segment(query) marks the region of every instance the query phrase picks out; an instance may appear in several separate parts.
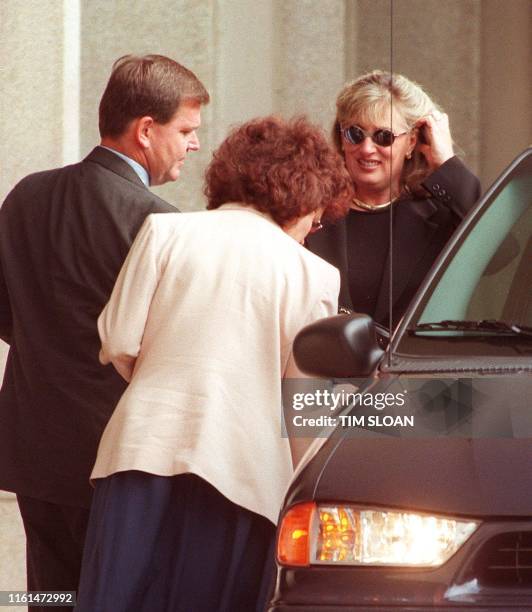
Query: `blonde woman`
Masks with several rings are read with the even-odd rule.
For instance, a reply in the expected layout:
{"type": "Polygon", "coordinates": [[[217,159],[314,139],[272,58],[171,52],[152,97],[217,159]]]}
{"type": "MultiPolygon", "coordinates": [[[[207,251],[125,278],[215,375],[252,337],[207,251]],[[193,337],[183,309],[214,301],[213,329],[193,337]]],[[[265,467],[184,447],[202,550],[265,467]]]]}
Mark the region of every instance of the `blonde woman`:
{"type": "Polygon", "coordinates": [[[333,129],[333,139],[344,160],[355,190],[349,214],[342,220],[309,237],[307,243],[310,249],[340,269],[341,275],[340,307],[371,315],[376,322],[388,327],[390,314],[389,258],[393,260],[392,326],[398,323],[432,264],[459,223],[481,194],[479,181],[455,155],[447,116],[418,85],[402,75],[373,71],[346,85],[337,98],[337,114],[333,129]],[[390,250],[390,211],[392,211],[393,242],[390,250]]]}

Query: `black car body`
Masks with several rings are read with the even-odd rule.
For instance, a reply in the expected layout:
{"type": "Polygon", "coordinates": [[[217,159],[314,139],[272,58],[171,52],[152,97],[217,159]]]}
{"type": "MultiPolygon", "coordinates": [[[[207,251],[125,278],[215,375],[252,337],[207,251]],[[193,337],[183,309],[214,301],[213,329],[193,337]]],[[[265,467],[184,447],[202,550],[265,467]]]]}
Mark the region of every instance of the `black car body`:
{"type": "Polygon", "coordinates": [[[532,149],[528,149],[512,163],[458,229],[425,281],[386,350],[380,350],[372,320],[364,316],[338,316],[305,327],[295,342],[295,357],[302,370],[316,377],[350,378],[360,401],[343,404],[328,424],[333,426],[329,436],[315,441],[287,494],[278,531],[277,579],[268,612],[337,612],[341,610],[532,610],[532,149]],[[374,403],[362,404],[363,397],[387,397],[396,399],[377,411],[374,403]]]}

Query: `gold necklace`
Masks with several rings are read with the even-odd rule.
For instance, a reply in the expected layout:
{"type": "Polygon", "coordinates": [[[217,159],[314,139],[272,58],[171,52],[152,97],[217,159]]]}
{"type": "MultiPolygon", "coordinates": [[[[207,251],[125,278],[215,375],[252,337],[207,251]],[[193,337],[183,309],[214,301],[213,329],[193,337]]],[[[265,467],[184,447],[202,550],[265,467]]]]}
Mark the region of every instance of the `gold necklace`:
{"type": "Polygon", "coordinates": [[[373,205],[374,204],[368,204],[354,197],[352,201],[357,206],[361,208],[372,212],[385,209],[389,207],[397,198],[397,197],[385,203],[373,205]]]}

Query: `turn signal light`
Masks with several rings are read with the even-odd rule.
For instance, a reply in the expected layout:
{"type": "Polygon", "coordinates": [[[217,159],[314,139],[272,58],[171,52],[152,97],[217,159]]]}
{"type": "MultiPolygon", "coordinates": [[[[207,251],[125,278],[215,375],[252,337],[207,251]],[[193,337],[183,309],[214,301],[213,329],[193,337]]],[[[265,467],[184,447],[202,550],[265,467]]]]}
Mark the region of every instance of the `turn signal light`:
{"type": "Polygon", "coordinates": [[[310,529],[312,524],[316,506],[312,501],[294,506],[284,515],[280,527],[277,546],[277,556],[280,563],[288,565],[303,566],[309,565],[310,559],[310,544],[311,536],[310,529]]]}

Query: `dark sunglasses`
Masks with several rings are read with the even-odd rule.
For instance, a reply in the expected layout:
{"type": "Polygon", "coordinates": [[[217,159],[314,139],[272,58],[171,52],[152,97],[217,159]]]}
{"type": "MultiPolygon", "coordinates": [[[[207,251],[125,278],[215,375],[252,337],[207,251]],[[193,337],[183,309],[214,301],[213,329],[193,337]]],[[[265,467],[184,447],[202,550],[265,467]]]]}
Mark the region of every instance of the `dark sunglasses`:
{"type": "Polygon", "coordinates": [[[405,132],[399,134],[395,134],[390,130],[381,128],[376,130],[372,133],[367,132],[358,126],[354,125],[349,127],[341,129],[342,137],[348,142],[354,145],[358,145],[364,141],[366,137],[370,137],[373,142],[379,146],[387,147],[392,145],[396,138],[407,133],[405,132]]]}

